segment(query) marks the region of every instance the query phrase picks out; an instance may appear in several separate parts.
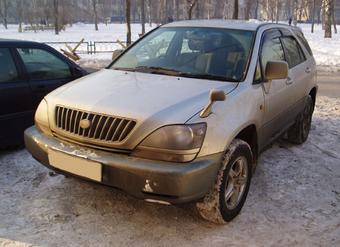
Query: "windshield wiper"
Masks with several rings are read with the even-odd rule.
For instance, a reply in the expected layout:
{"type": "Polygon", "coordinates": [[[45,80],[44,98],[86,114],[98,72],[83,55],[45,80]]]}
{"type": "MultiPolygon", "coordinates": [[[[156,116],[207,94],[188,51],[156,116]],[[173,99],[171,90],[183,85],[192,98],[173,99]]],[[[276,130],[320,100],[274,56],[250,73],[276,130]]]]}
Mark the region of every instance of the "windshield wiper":
{"type": "Polygon", "coordinates": [[[137,66],[136,68],[135,66],[135,71],[144,72],[148,72],[154,74],[161,74],[177,76],[181,74],[183,72],[173,69],[165,68],[161,67],[149,66],[137,66]]]}
{"type": "Polygon", "coordinates": [[[224,81],[233,82],[239,82],[239,80],[222,76],[209,74],[197,74],[185,73],[181,73],[180,76],[192,78],[214,80],[224,81]]]}

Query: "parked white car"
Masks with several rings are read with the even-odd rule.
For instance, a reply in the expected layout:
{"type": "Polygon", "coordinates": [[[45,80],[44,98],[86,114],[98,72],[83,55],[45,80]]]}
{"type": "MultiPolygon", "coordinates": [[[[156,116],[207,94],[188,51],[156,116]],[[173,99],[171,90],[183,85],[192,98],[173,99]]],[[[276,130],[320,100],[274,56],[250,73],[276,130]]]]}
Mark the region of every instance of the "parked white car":
{"type": "Polygon", "coordinates": [[[45,97],[35,114],[35,125],[25,131],[26,147],[39,162],[59,172],[70,174],[119,188],[136,197],[152,202],[172,204],[196,201],[198,210],[204,218],[217,223],[224,223],[233,219],[240,211],[245,201],[259,153],[276,139],[285,134],[289,141],[300,144],[308,138],[317,90],[315,62],[311,51],[300,29],[284,25],[241,21],[207,20],[176,22],[159,27],[136,42],[125,51],[107,68],[62,86],[45,97]]]}

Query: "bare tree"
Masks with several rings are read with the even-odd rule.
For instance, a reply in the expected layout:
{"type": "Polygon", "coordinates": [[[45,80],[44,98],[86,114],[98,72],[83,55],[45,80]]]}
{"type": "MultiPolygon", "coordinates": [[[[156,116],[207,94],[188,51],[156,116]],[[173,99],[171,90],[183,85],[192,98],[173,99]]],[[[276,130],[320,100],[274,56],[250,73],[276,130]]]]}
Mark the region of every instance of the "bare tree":
{"type": "Polygon", "coordinates": [[[131,43],[131,0],[126,0],[126,17],[127,33],[127,37],[126,41],[127,45],[130,45],[131,43]]]}
{"type": "Polygon", "coordinates": [[[234,0],[234,3],[233,16],[232,18],[234,19],[238,19],[238,15],[239,9],[238,11],[239,7],[239,1],[238,0],[234,0]]]}
{"type": "Polygon", "coordinates": [[[19,25],[18,30],[18,32],[22,32],[22,28],[23,16],[23,0],[17,0],[17,6],[16,10],[17,12],[19,25]]]}
{"type": "Polygon", "coordinates": [[[97,4],[98,4],[97,0],[92,0],[93,15],[94,17],[95,30],[98,31],[98,19],[97,4]]]}
{"type": "Polygon", "coordinates": [[[3,20],[3,24],[6,30],[7,29],[8,29],[7,21],[8,15],[8,6],[9,8],[8,0],[1,0],[0,5],[0,14],[3,20]]]}
{"type": "Polygon", "coordinates": [[[188,6],[188,19],[191,20],[192,18],[192,12],[194,8],[197,3],[198,0],[187,0],[188,6]]]}
{"type": "Polygon", "coordinates": [[[336,20],[335,17],[335,0],[332,0],[331,10],[332,16],[332,20],[334,28],[334,33],[337,34],[336,20]]]}
{"type": "Polygon", "coordinates": [[[316,4],[316,0],[313,0],[312,16],[312,20],[311,33],[315,32],[314,31],[315,17],[315,10],[316,12],[315,8],[316,4]]]}
{"type": "Polygon", "coordinates": [[[332,8],[333,0],[324,0],[324,5],[325,17],[325,32],[324,37],[327,38],[331,38],[332,36],[331,24],[332,8]]]}
{"type": "Polygon", "coordinates": [[[279,20],[280,6],[279,0],[276,0],[275,3],[275,10],[276,14],[275,12],[276,18],[276,22],[277,24],[279,20]]]}
{"type": "Polygon", "coordinates": [[[140,5],[141,3],[141,17],[142,31],[142,35],[146,34],[145,33],[145,0],[141,0],[140,5]]]}
{"type": "Polygon", "coordinates": [[[218,18],[219,19],[223,18],[223,12],[225,1],[219,0],[221,1],[216,1],[215,3],[214,14],[214,18],[218,18]]]}
{"type": "Polygon", "coordinates": [[[176,12],[175,10],[176,16],[176,20],[179,20],[180,12],[179,14],[180,10],[179,12],[180,6],[180,0],[175,0],[175,4],[176,12]]]}
{"type": "Polygon", "coordinates": [[[58,0],[53,0],[54,14],[54,20],[55,34],[58,35],[59,33],[59,18],[58,20],[59,16],[59,4],[58,0]]]}

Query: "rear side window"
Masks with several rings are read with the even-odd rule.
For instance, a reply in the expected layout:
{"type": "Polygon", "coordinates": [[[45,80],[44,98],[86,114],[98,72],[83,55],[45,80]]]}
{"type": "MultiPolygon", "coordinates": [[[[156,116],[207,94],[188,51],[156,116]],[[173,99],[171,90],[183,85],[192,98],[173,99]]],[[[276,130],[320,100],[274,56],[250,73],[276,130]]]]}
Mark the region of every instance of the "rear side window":
{"type": "Polygon", "coordinates": [[[265,71],[266,65],[268,61],[285,61],[285,58],[283,48],[279,37],[275,37],[277,38],[273,38],[265,39],[262,48],[261,55],[261,59],[262,71],[265,71]]]}
{"type": "Polygon", "coordinates": [[[18,79],[18,73],[16,67],[9,49],[7,48],[0,48],[0,83],[5,82],[10,82],[17,81],[18,79]]]}
{"type": "Polygon", "coordinates": [[[68,64],[63,61],[59,58],[53,54],[49,52],[42,49],[32,48],[19,48],[18,51],[26,67],[28,73],[31,79],[36,80],[62,79],[71,77],[71,73],[68,64]]]}
{"type": "Polygon", "coordinates": [[[294,31],[294,32],[298,39],[303,45],[311,56],[313,56],[313,54],[311,49],[309,45],[302,32],[296,31],[294,31]]]}
{"type": "Polygon", "coordinates": [[[305,57],[297,41],[291,36],[287,37],[282,37],[281,39],[286,51],[286,59],[290,68],[292,68],[299,64],[304,62],[305,61],[305,57]]]}

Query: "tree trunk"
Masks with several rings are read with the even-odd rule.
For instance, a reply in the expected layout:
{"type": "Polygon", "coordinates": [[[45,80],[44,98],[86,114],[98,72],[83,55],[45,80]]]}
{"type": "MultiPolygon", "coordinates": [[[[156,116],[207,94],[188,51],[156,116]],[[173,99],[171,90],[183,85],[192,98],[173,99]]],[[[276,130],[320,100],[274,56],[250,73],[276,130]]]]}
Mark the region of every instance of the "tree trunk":
{"type": "Polygon", "coordinates": [[[276,10],[275,8],[276,12],[276,23],[278,23],[279,19],[279,2],[280,1],[276,0],[276,10]]]}
{"type": "Polygon", "coordinates": [[[95,30],[98,31],[98,20],[97,5],[97,0],[92,0],[93,9],[94,19],[95,26],[95,30]]]}
{"type": "Polygon", "coordinates": [[[180,18],[179,15],[180,17],[179,11],[180,13],[180,9],[179,4],[180,6],[179,0],[175,0],[176,10],[176,18],[177,22],[180,18]]]}
{"type": "Polygon", "coordinates": [[[54,20],[55,34],[58,35],[59,33],[59,23],[58,16],[59,18],[58,7],[59,7],[58,4],[58,0],[54,0],[53,2],[54,6],[54,20]]]}
{"type": "Polygon", "coordinates": [[[255,4],[255,9],[254,12],[255,10],[254,17],[256,19],[258,19],[258,12],[259,0],[256,0],[255,2],[256,6],[255,4]]]}
{"type": "Polygon", "coordinates": [[[337,22],[336,24],[335,13],[335,0],[332,0],[331,13],[332,11],[332,21],[334,28],[334,33],[337,34],[337,28],[336,26],[337,22]]]}
{"type": "Polygon", "coordinates": [[[152,20],[151,7],[152,9],[151,2],[153,0],[148,0],[148,5],[149,19],[149,26],[152,27],[152,20]]]}
{"type": "Polygon", "coordinates": [[[20,34],[23,30],[22,29],[23,13],[23,0],[19,0],[17,8],[18,15],[18,19],[19,23],[18,32],[20,32],[20,34]]]}
{"type": "Polygon", "coordinates": [[[192,12],[194,8],[197,3],[197,0],[188,0],[189,5],[188,14],[188,19],[191,20],[192,18],[192,12]]]}
{"type": "Polygon", "coordinates": [[[8,30],[7,19],[8,6],[8,2],[7,2],[8,0],[3,0],[3,24],[6,30],[7,28],[8,30]]]}
{"type": "Polygon", "coordinates": [[[315,19],[315,12],[316,0],[313,0],[312,16],[312,20],[311,33],[314,33],[314,29],[315,19]]]}
{"type": "Polygon", "coordinates": [[[327,38],[331,38],[332,36],[331,24],[332,12],[332,7],[333,1],[331,0],[324,0],[325,16],[325,32],[324,37],[327,38]]]}
{"type": "Polygon", "coordinates": [[[126,42],[128,46],[131,44],[131,0],[126,0],[126,16],[127,32],[127,37],[126,42]]]}
{"type": "Polygon", "coordinates": [[[325,30],[325,16],[326,14],[325,9],[325,5],[326,3],[325,2],[329,0],[322,0],[322,29],[325,30]]]}
{"type": "Polygon", "coordinates": [[[214,18],[218,19],[222,19],[223,17],[223,13],[224,5],[225,1],[219,0],[220,1],[216,1],[215,3],[214,18]]]}
{"type": "Polygon", "coordinates": [[[238,0],[234,0],[234,4],[233,15],[232,19],[238,19],[238,15],[239,1],[238,0]]]}
{"type": "Polygon", "coordinates": [[[145,33],[145,0],[141,0],[141,17],[142,31],[142,35],[146,34],[145,33]]]}

